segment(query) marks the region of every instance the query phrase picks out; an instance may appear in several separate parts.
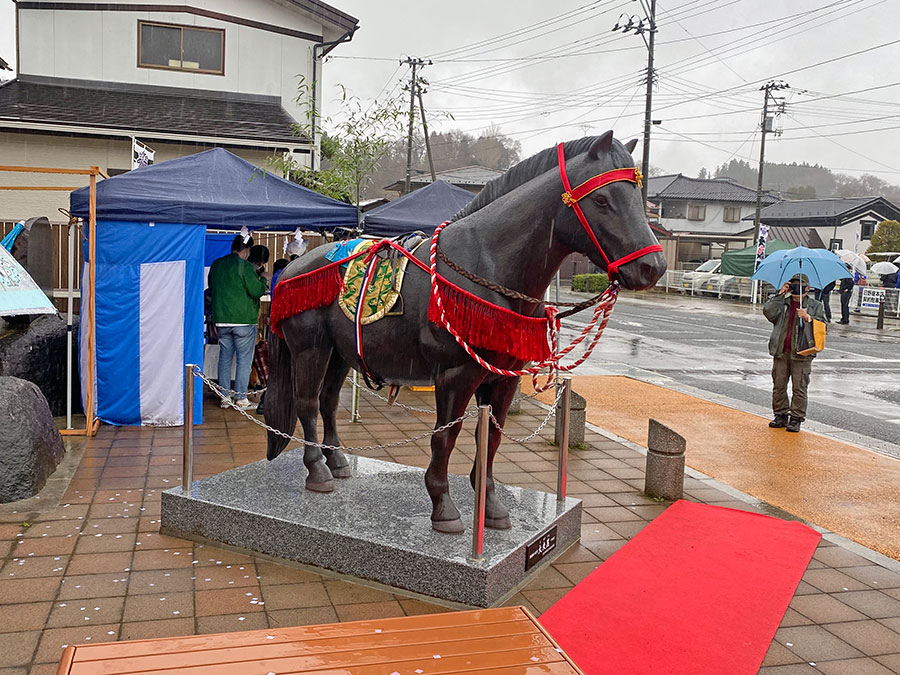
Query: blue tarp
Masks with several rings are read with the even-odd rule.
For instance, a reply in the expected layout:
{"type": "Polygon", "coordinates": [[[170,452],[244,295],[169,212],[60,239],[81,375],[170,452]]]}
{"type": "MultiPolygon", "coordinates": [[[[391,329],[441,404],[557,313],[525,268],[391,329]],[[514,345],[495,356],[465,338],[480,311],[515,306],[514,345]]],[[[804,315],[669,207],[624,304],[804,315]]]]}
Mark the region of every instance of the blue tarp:
{"type": "MultiPolygon", "coordinates": [[[[99,182],[97,186],[97,220],[102,221],[120,221],[197,224],[212,227],[238,228],[245,225],[252,229],[330,229],[336,227],[356,227],[356,208],[285,180],[265,171],[221,148],[215,149],[137,169],[99,182]]],[[[73,215],[86,219],[89,215],[89,188],[85,187],[70,193],[70,209],[73,215]]]]}
{"type": "MultiPolygon", "coordinates": [[[[189,363],[203,364],[203,264],[206,230],[191,225],[104,221],[98,224],[96,255],[96,414],[103,422],[119,425],[180,425],[183,403],[183,364],[189,363]]],[[[195,396],[195,424],[202,421],[202,396],[195,396]]],[[[82,351],[82,375],[86,372],[86,354],[82,351]]],[[[195,380],[195,391],[202,391],[202,384],[195,380]]],[[[80,335],[87,334],[84,323],[80,335]]]]}
{"type": "Polygon", "coordinates": [[[419,230],[430,235],[441,222],[448,220],[476,197],[473,193],[444,181],[439,180],[426,187],[414,191],[396,200],[372,210],[364,215],[364,233],[379,236],[393,236],[419,230]]]}

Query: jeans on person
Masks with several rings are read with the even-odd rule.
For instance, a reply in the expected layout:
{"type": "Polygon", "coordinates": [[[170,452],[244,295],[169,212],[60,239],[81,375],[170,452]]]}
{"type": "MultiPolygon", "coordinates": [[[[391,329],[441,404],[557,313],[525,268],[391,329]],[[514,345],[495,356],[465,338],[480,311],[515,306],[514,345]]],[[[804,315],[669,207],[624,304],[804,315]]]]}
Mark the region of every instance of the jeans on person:
{"type": "Polygon", "coordinates": [[[241,325],[239,326],[217,326],[219,343],[218,384],[223,387],[230,388],[232,362],[236,355],[236,363],[234,389],[238,393],[233,396],[238,399],[246,398],[249,386],[249,380],[257,334],[257,325],[241,325]]]}

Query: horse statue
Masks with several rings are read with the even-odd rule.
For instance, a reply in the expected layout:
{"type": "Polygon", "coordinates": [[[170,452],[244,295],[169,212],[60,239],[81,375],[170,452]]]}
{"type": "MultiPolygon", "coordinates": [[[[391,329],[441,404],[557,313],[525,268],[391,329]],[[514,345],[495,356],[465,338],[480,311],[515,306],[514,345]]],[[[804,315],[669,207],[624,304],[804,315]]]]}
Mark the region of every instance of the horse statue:
{"type": "MultiPolygon", "coordinates": [[[[442,261],[435,265],[446,287],[443,308],[461,322],[485,314],[475,352],[501,370],[520,369],[527,362],[540,361],[541,355],[516,335],[516,327],[539,325],[544,352],[547,347],[545,308],[533,299],[542,298],[565,257],[579,251],[610,274],[611,281],[628,289],[642,290],[651,287],[667,269],[665,259],[647,221],[640,174],[631,155],[637,140],[622,145],[611,132],[564,143],[529,157],[489,183],[440,233],[441,260],[449,259],[469,275],[464,276],[442,261]],[[472,281],[473,276],[519,292],[523,299],[516,299],[472,281]]],[[[412,254],[410,267],[402,287],[403,316],[389,316],[360,330],[337,307],[336,297],[341,287],[338,263],[325,258],[333,247],[318,247],[289,264],[274,291],[272,320],[275,331],[270,341],[270,369],[265,410],[266,424],[290,436],[299,417],[306,442],[317,443],[317,414],[322,414],[325,445],[339,446],[336,417],[341,387],[351,367],[392,384],[434,384],[437,415],[425,483],[433,505],[431,520],[434,530],[458,534],[465,529],[449,493],[448,464],[463,422],[441,429],[464,414],[473,394],[479,405],[491,405],[496,422],[502,426],[521,379],[484,369],[435,318],[433,282],[428,273],[429,250],[423,244],[412,254]]],[[[306,444],[304,451],[308,491],[333,491],[333,479],[350,477],[349,460],[340,452],[306,444]]],[[[509,513],[496,496],[491,467],[502,436],[493,424],[489,432],[485,526],[498,529],[510,528],[509,513]]],[[[272,460],[287,446],[288,438],[268,431],[267,458],[272,460]]]]}

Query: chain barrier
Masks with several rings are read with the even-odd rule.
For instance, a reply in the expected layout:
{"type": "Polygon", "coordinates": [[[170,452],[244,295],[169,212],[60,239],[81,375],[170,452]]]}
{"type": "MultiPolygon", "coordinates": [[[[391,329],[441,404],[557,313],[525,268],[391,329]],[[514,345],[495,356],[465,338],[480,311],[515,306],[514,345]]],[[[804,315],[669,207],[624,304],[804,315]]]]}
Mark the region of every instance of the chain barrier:
{"type": "MultiPolygon", "coordinates": [[[[523,438],[516,438],[508,434],[500,424],[494,415],[492,409],[490,416],[492,423],[507,440],[518,443],[524,443],[529,441],[536,437],[548,423],[550,418],[555,415],[562,395],[562,389],[560,386],[555,400],[550,409],[547,415],[535,431],[529,435],[523,438]]],[[[405,405],[396,400],[392,404],[388,398],[377,393],[371,390],[360,387],[361,391],[368,395],[411,412],[418,412],[423,413],[436,414],[436,410],[405,405]]],[[[544,392],[539,391],[527,395],[523,395],[519,400],[533,400],[544,392]]],[[[467,413],[473,414],[477,412],[477,406],[468,409],[467,413]]]]}
{"type": "Polygon", "coordinates": [[[555,416],[560,401],[564,391],[561,385],[557,392],[556,398],[547,414],[536,430],[527,436],[522,438],[517,438],[509,435],[499,423],[491,409],[490,418],[492,423],[504,438],[516,443],[525,443],[536,437],[544,428],[548,423],[551,417],[555,416]]]}
{"type": "MultiPolygon", "coordinates": [[[[404,440],[378,445],[356,446],[337,446],[309,441],[283,432],[270,426],[247,411],[236,406],[226,393],[234,391],[219,385],[204,374],[199,366],[194,366],[194,373],[223,401],[227,401],[227,407],[234,409],[254,424],[283,438],[322,449],[348,451],[375,450],[396,447],[421,440],[448,429],[479,413],[477,406],[469,409],[461,416],[442,426],[404,440]]],[[[504,438],[515,443],[525,443],[537,437],[556,413],[563,391],[560,386],[554,401],[545,417],[534,432],[525,437],[519,438],[512,436],[506,432],[495,416],[492,407],[490,414],[491,422],[504,438]]],[[[392,404],[408,411],[435,414],[435,410],[409,406],[396,401],[392,404]]],[[[388,403],[387,398],[375,392],[359,387],[363,392],[388,403]]],[[[525,399],[533,399],[541,393],[539,392],[521,397],[525,399]]]]}
{"type": "MultiPolygon", "coordinates": [[[[227,406],[234,409],[254,424],[281,437],[301,444],[319,448],[325,450],[338,450],[352,452],[387,449],[401,446],[424,439],[449,429],[462,422],[466,419],[473,416],[477,411],[468,411],[461,416],[439,427],[404,440],[378,445],[354,446],[332,445],[308,441],[286,433],[272,427],[230,402],[227,406]]],[[[207,377],[196,365],[193,372],[223,401],[227,398],[223,394],[224,389],[207,377]]]]}

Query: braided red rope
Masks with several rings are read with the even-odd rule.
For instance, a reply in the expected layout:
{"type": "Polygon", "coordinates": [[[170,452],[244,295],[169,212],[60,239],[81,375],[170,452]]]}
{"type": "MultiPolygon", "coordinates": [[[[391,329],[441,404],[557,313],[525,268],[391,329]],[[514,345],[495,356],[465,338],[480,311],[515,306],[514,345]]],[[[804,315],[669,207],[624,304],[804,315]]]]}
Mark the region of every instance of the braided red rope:
{"type": "Polygon", "coordinates": [[[448,321],[441,300],[438,284],[439,280],[445,281],[437,272],[437,246],[440,233],[450,222],[446,221],[437,227],[432,238],[430,252],[430,270],[433,301],[436,307],[441,326],[450,333],[471,358],[488,371],[502,376],[515,377],[531,375],[534,389],[538,392],[545,391],[555,384],[557,373],[570,371],[582,364],[591,355],[607,325],[618,295],[618,285],[613,284],[607,288],[595,309],[591,322],[584,329],[567,347],[560,351],[558,341],[560,322],[556,317],[559,310],[551,305],[546,305],[547,320],[551,343],[551,351],[549,357],[531,367],[517,370],[504,369],[493,365],[477,354],[473,348],[448,321]],[[587,338],[593,329],[595,333],[583,355],[571,364],[560,364],[561,359],[587,338]],[[541,386],[538,381],[538,375],[543,369],[548,369],[546,382],[541,386]]]}

